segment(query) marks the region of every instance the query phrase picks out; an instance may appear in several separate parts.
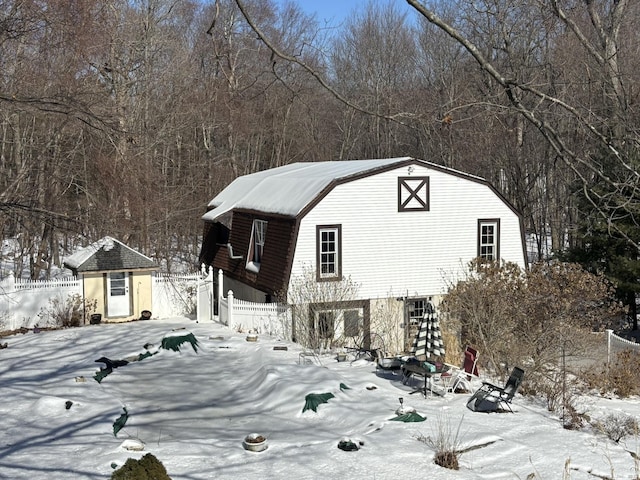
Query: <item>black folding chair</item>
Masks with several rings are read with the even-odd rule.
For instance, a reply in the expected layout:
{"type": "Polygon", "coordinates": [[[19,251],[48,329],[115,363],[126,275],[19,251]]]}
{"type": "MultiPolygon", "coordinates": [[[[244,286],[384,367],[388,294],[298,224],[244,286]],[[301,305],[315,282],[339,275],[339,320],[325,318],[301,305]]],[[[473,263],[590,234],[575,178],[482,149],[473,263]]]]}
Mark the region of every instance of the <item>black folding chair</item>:
{"type": "Polygon", "coordinates": [[[488,382],[483,382],[482,386],[476,391],[467,403],[467,408],[473,411],[484,412],[492,412],[497,411],[503,404],[512,414],[513,411],[510,405],[524,378],[524,370],[518,367],[514,367],[508,379],[503,387],[497,386],[488,382]]]}

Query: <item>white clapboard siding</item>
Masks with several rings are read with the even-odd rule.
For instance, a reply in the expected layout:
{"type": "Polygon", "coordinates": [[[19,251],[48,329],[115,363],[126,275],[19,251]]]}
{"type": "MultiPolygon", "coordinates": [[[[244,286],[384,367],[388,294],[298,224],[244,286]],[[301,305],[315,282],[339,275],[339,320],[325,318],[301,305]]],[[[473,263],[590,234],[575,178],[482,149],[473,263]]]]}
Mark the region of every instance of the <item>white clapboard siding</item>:
{"type": "Polygon", "coordinates": [[[293,276],[300,273],[302,264],[315,265],[316,245],[316,225],[342,224],[342,272],[360,284],[359,298],[381,298],[391,296],[419,296],[444,294],[447,281],[458,277],[466,270],[466,266],[477,254],[478,219],[500,219],[500,255],[502,259],[525,266],[519,218],[488,186],[457,175],[416,165],[411,176],[429,176],[430,211],[410,212],[398,212],[398,177],[407,176],[407,167],[400,168],[338,185],[307,214],[301,222],[293,265],[293,276]]]}

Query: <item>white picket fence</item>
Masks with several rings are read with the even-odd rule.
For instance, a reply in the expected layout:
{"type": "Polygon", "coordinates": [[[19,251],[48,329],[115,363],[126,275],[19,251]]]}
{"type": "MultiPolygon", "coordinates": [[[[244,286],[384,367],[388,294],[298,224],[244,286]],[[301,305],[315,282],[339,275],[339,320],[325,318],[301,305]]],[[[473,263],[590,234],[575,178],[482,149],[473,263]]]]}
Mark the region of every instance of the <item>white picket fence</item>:
{"type": "MultiPolygon", "coordinates": [[[[168,318],[178,316],[190,316],[202,321],[217,321],[226,325],[236,331],[265,334],[280,338],[291,338],[291,318],[287,307],[276,303],[257,303],[234,299],[233,292],[229,291],[227,297],[222,294],[223,276],[222,270],[218,272],[218,303],[216,312],[213,271],[203,269],[203,272],[191,274],[161,274],[153,277],[152,288],[152,313],[154,318],[168,318]]],[[[43,320],[39,315],[49,304],[51,300],[57,298],[62,304],[72,295],[82,295],[82,281],[75,277],[50,280],[31,280],[16,278],[11,274],[0,282],[0,330],[14,330],[20,328],[32,328],[43,320]]]]}
{"type": "Polygon", "coordinates": [[[51,300],[56,298],[63,302],[70,296],[75,294],[82,295],[82,285],[80,280],[74,277],[69,277],[51,281],[35,280],[28,280],[17,278],[11,273],[0,282],[0,329],[12,330],[22,327],[30,328],[42,321],[39,315],[42,309],[48,305],[51,300]]]}
{"type": "Polygon", "coordinates": [[[623,338],[616,335],[613,331],[614,330],[606,329],[607,353],[607,361],[608,365],[613,359],[614,361],[613,355],[622,351],[626,350],[630,350],[637,353],[640,353],[640,344],[623,338]]]}
{"type": "Polygon", "coordinates": [[[236,331],[241,332],[264,334],[280,339],[291,339],[291,320],[288,307],[275,303],[258,303],[235,299],[232,291],[229,291],[226,298],[220,297],[219,308],[219,315],[218,320],[236,331]]]}
{"type": "MultiPolygon", "coordinates": [[[[16,278],[11,272],[6,278],[0,281],[0,330],[14,330],[20,328],[32,328],[38,324],[42,325],[43,321],[40,315],[43,309],[48,307],[52,299],[57,299],[63,304],[71,295],[83,295],[82,283],[80,279],[73,277],[51,280],[32,280],[16,278]]],[[[206,278],[211,279],[212,275],[196,273],[187,275],[171,274],[157,275],[153,277],[152,286],[152,313],[154,318],[168,318],[176,316],[193,316],[198,312],[199,298],[198,293],[204,283],[212,293],[212,284],[206,284],[206,278]]],[[[204,319],[212,320],[211,303],[204,305],[202,314],[204,319]]],[[[211,300],[214,295],[210,294],[211,300]]]]}

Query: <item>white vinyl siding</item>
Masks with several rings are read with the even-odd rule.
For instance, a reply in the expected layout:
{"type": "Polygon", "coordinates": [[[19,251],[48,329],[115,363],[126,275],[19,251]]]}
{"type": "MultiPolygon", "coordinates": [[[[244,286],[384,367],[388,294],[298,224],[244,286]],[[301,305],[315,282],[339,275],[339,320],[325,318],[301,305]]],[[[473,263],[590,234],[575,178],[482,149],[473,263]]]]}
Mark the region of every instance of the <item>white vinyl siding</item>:
{"type": "Polygon", "coordinates": [[[292,276],[302,274],[302,265],[316,265],[316,226],[321,225],[341,225],[341,274],[359,285],[358,298],[425,297],[446,293],[448,283],[461,277],[467,270],[468,263],[478,256],[478,219],[500,219],[500,258],[526,267],[519,218],[488,185],[473,181],[468,178],[416,164],[411,176],[429,177],[429,211],[398,211],[398,178],[408,176],[407,166],[339,184],[324,197],[301,219],[292,267],[292,276]]]}
{"type": "Polygon", "coordinates": [[[429,177],[398,177],[398,212],[429,211],[429,177]]]}

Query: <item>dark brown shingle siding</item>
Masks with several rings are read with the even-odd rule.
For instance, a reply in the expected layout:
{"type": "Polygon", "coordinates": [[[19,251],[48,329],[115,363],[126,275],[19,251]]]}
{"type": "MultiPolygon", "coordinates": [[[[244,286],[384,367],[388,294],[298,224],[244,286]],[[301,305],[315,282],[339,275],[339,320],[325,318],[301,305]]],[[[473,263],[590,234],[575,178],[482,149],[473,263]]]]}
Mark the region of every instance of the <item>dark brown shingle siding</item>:
{"type": "MultiPolygon", "coordinates": [[[[228,249],[223,247],[218,249],[213,256],[213,264],[215,269],[222,269],[228,276],[274,296],[280,293],[285,288],[289,278],[290,267],[289,263],[291,258],[295,231],[295,219],[279,217],[273,217],[259,214],[234,211],[233,216],[233,226],[229,240],[233,248],[234,255],[242,255],[242,259],[236,260],[230,259],[228,249]],[[253,220],[257,218],[268,222],[263,257],[259,273],[248,272],[245,267],[250,244],[253,220]]],[[[208,254],[203,247],[203,258],[208,254]]],[[[207,244],[207,249],[211,248],[211,240],[207,244]]]]}

